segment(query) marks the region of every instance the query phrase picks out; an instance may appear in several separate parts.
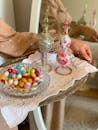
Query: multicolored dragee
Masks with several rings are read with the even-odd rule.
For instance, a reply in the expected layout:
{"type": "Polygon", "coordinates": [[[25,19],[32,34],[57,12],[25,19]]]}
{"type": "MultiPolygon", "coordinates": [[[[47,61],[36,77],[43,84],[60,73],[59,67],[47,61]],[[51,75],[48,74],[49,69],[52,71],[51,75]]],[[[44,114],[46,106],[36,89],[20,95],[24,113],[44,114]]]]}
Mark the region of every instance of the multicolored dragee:
{"type": "Polygon", "coordinates": [[[10,89],[8,90],[12,89],[16,89],[20,92],[28,92],[32,90],[32,91],[36,90],[38,85],[43,84],[44,80],[43,82],[43,74],[41,74],[40,70],[36,68],[30,67],[32,68],[27,68],[23,66],[18,64],[19,65],[15,65],[17,66],[13,68],[14,67],[11,67],[7,68],[3,74],[1,75],[0,76],[0,81],[10,89]]]}

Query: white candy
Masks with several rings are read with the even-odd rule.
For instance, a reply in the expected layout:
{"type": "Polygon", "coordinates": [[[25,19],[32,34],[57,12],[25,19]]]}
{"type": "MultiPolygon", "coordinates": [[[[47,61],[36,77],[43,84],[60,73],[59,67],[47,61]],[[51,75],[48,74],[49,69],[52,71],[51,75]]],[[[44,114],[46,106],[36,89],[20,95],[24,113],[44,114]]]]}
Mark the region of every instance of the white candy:
{"type": "Polygon", "coordinates": [[[42,82],[44,82],[44,80],[42,79],[39,80],[42,82]]]}
{"type": "Polygon", "coordinates": [[[37,82],[32,85],[35,86],[39,84],[37,82]]]}
{"type": "Polygon", "coordinates": [[[21,79],[22,77],[21,73],[20,75],[19,73],[17,76],[18,79],[21,79]]]}
{"type": "Polygon", "coordinates": [[[37,89],[37,87],[34,87],[30,89],[34,90],[33,91],[37,89]]]}
{"type": "Polygon", "coordinates": [[[10,75],[9,74],[9,72],[7,71],[3,74],[6,76],[10,75]]]}
{"type": "Polygon", "coordinates": [[[13,84],[13,80],[11,79],[9,79],[9,85],[12,85],[13,84]]]}
{"type": "Polygon", "coordinates": [[[23,67],[22,66],[21,71],[25,70],[25,67],[23,67]]]}
{"type": "Polygon", "coordinates": [[[14,83],[14,85],[18,85],[18,80],[15,80],[14,83]]]}
{"type": "Polygon", "coordinates": [[[39,81],[41,79],[38,77],[36,77],[35,80],[39,81]]]}

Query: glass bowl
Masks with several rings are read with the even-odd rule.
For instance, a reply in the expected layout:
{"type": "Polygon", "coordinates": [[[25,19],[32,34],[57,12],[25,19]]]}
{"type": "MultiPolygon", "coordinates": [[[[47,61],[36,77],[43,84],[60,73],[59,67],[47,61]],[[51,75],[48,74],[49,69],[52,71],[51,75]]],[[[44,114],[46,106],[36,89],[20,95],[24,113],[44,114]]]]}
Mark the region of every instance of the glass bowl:
{"type": "MultiPolygon", "coordinates": [[[[10,86],[9,83],[7,83],[2,82],[1,78],[0,81],[0,90],[4,92],[4,93],[9,95],[12,96],[21,97],[36,96],[40,94],[45,91],[48,87],[50,82],[50,78],[48,74],[46,73],[39,67],[34,63],[35,64],[28,64],[20,63],[17,63],[7,66],[0,71],[0,76],[4,75],[9,68],[14,69],[12,70],[16,69],[16,66],[22,66],[20,67],[25,68],[25,70],[37,69],[40,73],[40,76],[41,78],[39,82],[42,82],[36,85],[31,85],[31,86],[30,88],[18,87],[12,83],[10,86]]],[[[19,81],[21,78],[17,81],[21,82],[19,81]]],[[[8,82],[10,80],[6,81],[8,82]]]]}

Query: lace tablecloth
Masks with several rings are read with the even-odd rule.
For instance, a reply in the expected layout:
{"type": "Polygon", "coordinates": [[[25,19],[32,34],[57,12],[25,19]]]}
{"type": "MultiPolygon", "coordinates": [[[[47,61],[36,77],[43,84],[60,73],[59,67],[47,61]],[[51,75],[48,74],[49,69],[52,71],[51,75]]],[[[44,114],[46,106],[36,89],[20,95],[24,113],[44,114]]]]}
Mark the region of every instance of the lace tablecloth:
{"type": "MultiPolygon", "coordinates": [[[[7,95],[0,91],[0,106],[1,112],[3,116],[10,128],[17,126],[19,124],[27,117],[28,113],[28,112],[32,111],[36,109],[40,102],[44,101],[46,99],[51,96],[56,95],[61,91],[67,90],[70,87],[74,84],[75,80],[79,80],[85,76],[89,73],[97,72],[98,70],[98,69],[85,61],[79,59],[75,57],[72,58],[72,62],[74,63],[74,67],[72,63],[70,66],[72,68],[72,72],[71,74],[66,76],[58,75],[55,71],[56,66],[58,66],[58,64],[56,60],[56,54],[49,54],[48,58],[48,62],[52,65],[52,71],[49,73],[50,77],[50,84],[46,91],[45,90],[42,94],[35,97],[23,98],[19,98],[11,97],[7,95]]],[[[29,56],[29,58],[24,60],[23,62],[28,63],[36,62],[40,60],[40,54],[41,53],[37,52],[36,53],[29,56]]]]}

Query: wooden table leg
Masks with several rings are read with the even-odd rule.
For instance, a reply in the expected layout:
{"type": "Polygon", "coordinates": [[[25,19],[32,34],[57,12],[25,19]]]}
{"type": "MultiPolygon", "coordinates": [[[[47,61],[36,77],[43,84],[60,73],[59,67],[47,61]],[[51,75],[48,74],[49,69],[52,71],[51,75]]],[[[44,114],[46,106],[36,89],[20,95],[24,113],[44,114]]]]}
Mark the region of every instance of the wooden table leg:
{"type": "Polygon", "coordinates": [[[35,121],[36,125],[38,129],[39,130],[47,130],[47,129],[44,122],[41,111],[40,107],[36,107],[38,108],[32,112],[34,113],[30,113],[29,119],[30,121],[30,130],[34,130],[33,122],[32,121],[36,120],[35,121]],[[34,118],[34,120],[32,119],[34,118]],[[34,116],[34,117],[33,117],[33,116],[34,116]]]}

